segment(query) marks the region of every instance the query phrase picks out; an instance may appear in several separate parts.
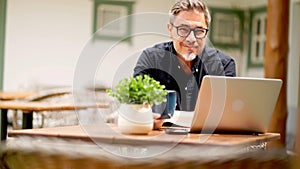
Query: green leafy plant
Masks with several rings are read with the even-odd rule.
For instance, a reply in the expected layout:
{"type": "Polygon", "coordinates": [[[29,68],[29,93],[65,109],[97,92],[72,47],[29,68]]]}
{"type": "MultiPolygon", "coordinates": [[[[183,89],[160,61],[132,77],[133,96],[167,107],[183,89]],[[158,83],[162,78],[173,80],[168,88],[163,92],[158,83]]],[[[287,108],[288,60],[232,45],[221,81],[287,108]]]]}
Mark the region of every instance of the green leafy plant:
{"type": "Polygon", "coordinates": [[[148,104],[152,105],[155,104],[159,104],[166,101],[167,90],[166,90],[164,85],[161,85],[159,81],[157,81],[149,76],[148,75],[144,75],[144,76],[139,75],[139,76],[128,78],[123,79],[119,81],[119,83],[115,86],[115,90],[109,89],[106,90],[106,91],[110,97],[111,96],[117,99],[120,103],[135,104],[148,104]]]}

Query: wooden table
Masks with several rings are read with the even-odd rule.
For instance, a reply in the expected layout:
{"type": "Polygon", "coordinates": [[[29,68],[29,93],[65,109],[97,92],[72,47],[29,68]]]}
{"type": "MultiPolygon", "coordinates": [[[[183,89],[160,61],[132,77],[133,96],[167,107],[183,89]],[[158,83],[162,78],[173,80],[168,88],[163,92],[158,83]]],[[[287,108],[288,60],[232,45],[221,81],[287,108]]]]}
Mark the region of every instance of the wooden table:
{"type": "Polygon", "coordinates": [[[13,130],[8,133],[8,137],[26,136],[35,137],[39,137],[39,136],[56,138],[77,139],[88,141],[93,141],[117,144],[130,144],[134,145],[145,144],[153,144],[176,143],[194,145],[200,145],[229,146],[243,146],[260,144],[261,143],[280,139],[280,134],[274,133],[268,133],[256,135],[230,134],[214,134],[210,135],[206,134],[192,134],[182,135],[166,134],[164,130],[155,130],[151,131],[148,135],[127,135],[121,134],[116,126],[102,124],[104,125],[76,126],[70,126],[47,128],[34,129],[20,130],[13,130]]]}
{"type": "Polygon", "coordinates": [[[255,144],[262,141],[269,141],[279,138],[279,134],[269,133],[257,136],[247,135],[222,135],[214,134],[205,142],[199,142],[199,137],[204,135],[196,134],[184,135],[182,140],[178,141],[178,135],[169,135],[164,133],[164,131],[153,131],[147,135],[117,135],[106,131],[105,127],[99,125],[95,126],[72,126],[48,128],[20,130],[9,131],[10,139],[6,140],[6,145],[1,156],[1,144],[0,147],[0,159],[4,159],[4,164],[10,168],[15,168],[25,166],[33,169],[45,166],[52,168],[102,168],[112,169],[119,168],[138,168],[153,169],[170,168],[174,169],[191,168],[234,168],[238,169],[251,168],[263,168],[274,169],[289,168],[290,162],[284,150],[280,151],[273,149],[250,151],[244,148],[249,144],[255,144]],[[89,130],[94,134],[90,138],[85,130],[89,130]]]}
{"type": "Polygon", "coordinates": [[[0,100],[10,100],[23,99],[27,97],[36,95],[38,93],[32,92],[16,92],[4,91],[0,91],[0,100]]]}
{"type": "Polygon", "coordinates": [[[0,108],[2,113],[1,130],[2,131],[1,136],[1,140],[5,140],[6,139],[7,131],[7,111],[10,110],[22,110],[23,112],[23,121],[22,128],[24,129],[28,129],[32,128],[33,112],[50,111],[71,110],[81,109],[94,108],[108,108],[109,105],[104,103],[100,104],[84,103],[76,105],[73,104],[75,103],[59,103],[39,102],[33,102],[21,101],[17,100],[19,101],[1,101],[0,104],[0,108]]]}
{"type": "MultiPolygon", "coordinates": [[[[32,92],[22,92],[4,91],[0,91],[0,102],[4,101],[3,100],[7,101],[8,100],[12,100],[23,99],[27,97],[36,95],[36,93],[32,92]]],[[[7,112],[6,110],[2,110],[0,116],[0,137],[1,135],[0,139],[2,140],[6,138],[7,131],[7,112]]]]}
{"type": "Polygon", "coordinates": [[[117,126],[111,125],[100,125],[70,126],[35,129],[15,130],[9,131],[8,136],[11,138],[7,140],[9,144],[5,154],[3,155],[8,162],[8,166],[14,167],[18,164],[20,166],[25,165],[34,168],[46,165],[52,168],[61,168],[62,165],[66,168],[97,168],[145,168],[149,169],[172,168],[176,169],[183,168],[246,168],[268,168],[272,169],[283,168],[288,168],[289,161],[286,160],[284,151],[280,153],[268,150],[262,151],[248,151],[245,147],[262,142],[275,140],[280,138],[280,135],[275,133],[269,133],[257,135],[245,135],[213,134],[204,142],[200,141],[199,137],[205,137],[208,135],[199,134],[177,135],[170,135],[165,133],[164,130],[153,130],[147,135],[127,135],[119,134],[117,126]]]}

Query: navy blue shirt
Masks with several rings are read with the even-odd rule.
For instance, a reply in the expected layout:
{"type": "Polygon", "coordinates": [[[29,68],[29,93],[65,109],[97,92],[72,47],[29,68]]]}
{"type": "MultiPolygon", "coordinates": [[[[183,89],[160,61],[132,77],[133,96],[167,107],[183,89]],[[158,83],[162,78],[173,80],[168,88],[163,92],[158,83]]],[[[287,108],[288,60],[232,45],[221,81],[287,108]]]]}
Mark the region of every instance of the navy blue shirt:
{"type": "Polygon", "coordinates": [[[191,70],[191,74],[187,75],[181,67],[172,42],[166,42],[155,45],[154,47],[145,49],[140,56],[134,69],[134,76],[147,74],[164,85],[165,85],[167,90],[176,90],[177,94],[177,103],[176,110],[192,111],[194,110],[199,90],[201,85],[202,79],[205,75],[234,76],[236,75],[235,61],[229,56],[216,49],[205,46],[203,51],[194,59],[191,70]]]}

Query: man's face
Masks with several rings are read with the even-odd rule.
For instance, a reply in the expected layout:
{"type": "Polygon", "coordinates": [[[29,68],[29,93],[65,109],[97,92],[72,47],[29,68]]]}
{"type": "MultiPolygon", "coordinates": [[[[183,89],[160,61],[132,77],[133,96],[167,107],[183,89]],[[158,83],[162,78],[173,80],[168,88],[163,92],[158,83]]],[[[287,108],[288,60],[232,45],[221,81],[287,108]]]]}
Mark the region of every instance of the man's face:
{"type": "Polygon", "coordinates": [[[171,39],[172,38],[174,45],[174,47],[178,55],[187,61],[191,61],[192,60],[200,53],[201,53],[205,45],[205,37],[201,38],[197,38],[196,39],[195,34],[199,34],[199,30],[202,28],[208,29],[206,24],[205,19],[204,13],[198,13],[192,10],[188,10],[190,11],[182,11],[178,14],[174,20],[174,22],[170,24],[169,22],[168,27],[168,28],[171,39]],[[188,29],[187,30],[196,28],[197,31],[191,31],[186,37],[178,35],[178,29],[181,29],[182,27],[184,31],[186,27],[188,29]]]}

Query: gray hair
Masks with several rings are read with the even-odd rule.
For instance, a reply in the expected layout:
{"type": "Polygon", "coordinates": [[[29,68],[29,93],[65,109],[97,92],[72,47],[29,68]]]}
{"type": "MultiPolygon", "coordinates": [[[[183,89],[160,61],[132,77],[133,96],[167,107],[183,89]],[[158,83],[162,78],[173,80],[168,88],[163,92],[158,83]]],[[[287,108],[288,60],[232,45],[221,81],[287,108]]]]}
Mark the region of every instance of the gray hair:
{"type": "Polygon", "coordinates": [[[170,10],[169,15],[170,13],[170,20],[171,24],[173,22],[175,17],[182,11],[186,11],[193,10],[202,13],[204,13],[206,23],[208,27],[210,26],[211,18],[208,8],[201,0],[178,0],[172,7],[170,10]]]}

